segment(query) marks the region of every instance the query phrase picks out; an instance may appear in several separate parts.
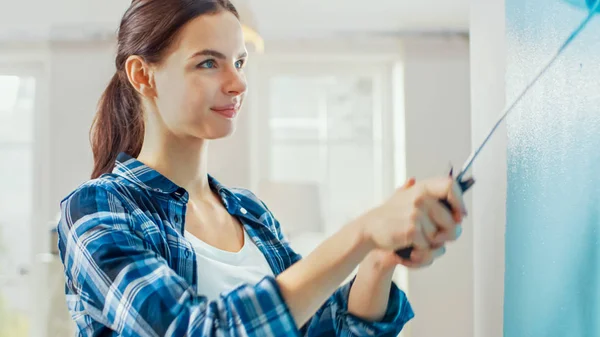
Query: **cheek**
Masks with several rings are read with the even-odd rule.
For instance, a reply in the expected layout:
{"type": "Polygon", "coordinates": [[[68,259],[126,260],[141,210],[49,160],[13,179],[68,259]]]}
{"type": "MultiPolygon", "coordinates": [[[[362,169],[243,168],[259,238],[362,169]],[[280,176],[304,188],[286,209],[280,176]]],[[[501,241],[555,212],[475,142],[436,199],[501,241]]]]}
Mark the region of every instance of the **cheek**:
{"type": "Polygon", "coordinates": [[[187,112],[186,113],[191,115],[190,118],[195,119],[200,118],[208,111],[210,107],[214,106],[215,97],[217,92],[216,87],[210,78],[198,76],[191,76],[185,80],[185,86],[182,90],[183,94],[181,109],[187,112]]]}
{"type": "Polygon", "coordinates": [[[177,119],[178,111],[181,111],[182,102],[186,99],[184,78],[175,73],[171,73],[156,77],[157,95],[157,107],[164,120],[168,121],[170,120],[177,119]]]}

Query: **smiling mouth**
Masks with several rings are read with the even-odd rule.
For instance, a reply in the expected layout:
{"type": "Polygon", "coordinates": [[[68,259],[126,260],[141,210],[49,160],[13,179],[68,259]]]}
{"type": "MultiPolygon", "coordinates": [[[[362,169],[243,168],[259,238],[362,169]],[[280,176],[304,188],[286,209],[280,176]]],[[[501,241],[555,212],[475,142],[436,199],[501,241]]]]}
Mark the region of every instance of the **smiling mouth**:
{"type": "Polygon", "coordinates": [[[212,111],[227,118],[234,118],[238,113],[239,109],[239,105],[229,105],[227,106],[217,107],[211,108],[212,111]]]}

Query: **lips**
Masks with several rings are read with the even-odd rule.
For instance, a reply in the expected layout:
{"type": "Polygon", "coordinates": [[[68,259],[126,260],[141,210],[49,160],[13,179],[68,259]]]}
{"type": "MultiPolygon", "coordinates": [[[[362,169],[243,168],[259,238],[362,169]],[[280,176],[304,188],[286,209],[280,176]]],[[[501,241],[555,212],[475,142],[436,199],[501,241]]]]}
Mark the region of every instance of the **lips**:
{"type": "Polygon", "coordinates": [[[237,104],[230,104],[232,105],[228,105],[216,107],[211,108],[211,110],[227,118],[234,118],[237,114],[239,110],[239,105],[237,104]]]}

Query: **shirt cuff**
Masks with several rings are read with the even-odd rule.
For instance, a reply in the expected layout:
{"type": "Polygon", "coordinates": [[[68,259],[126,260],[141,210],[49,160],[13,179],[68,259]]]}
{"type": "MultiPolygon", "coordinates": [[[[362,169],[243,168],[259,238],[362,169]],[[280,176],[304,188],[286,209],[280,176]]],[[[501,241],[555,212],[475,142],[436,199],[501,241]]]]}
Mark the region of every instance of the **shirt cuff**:
{"type": "Polygon", "coordinates": [[[355,278],[351,282],[343,286],[338,293],[338,301],[343,304],[343,311],[341,316],[345,324],[352,334],[358,336],[397,336],[401,331],[406,323],[414,317],[414,313],[405,293],[401,290],[392,281],[389,297],[387,310],[382,320],[378,321],[368,321],[355,316],[348,311],[348,300],[350,290],[355,278]]]}

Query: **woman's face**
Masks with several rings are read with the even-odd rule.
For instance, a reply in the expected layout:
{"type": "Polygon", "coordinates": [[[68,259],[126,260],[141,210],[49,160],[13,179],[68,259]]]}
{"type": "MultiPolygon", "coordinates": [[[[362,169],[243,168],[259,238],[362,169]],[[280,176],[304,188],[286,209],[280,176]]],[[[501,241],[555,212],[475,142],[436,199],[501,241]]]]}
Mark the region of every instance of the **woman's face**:
{"type": "Polygon", "coordinates": [[[223,11],[216,14],[200,16],[186,24],[177,35],[173,45],[167,52],[159,66],[154,70],[155,102],[157,112],[163,123],[173,134],[182,137],[188,136],[205,139],[215,139],[228,136],[235,130],[236,118],[243,102],[247,87],[244,69],[247,56],[241,25],[236,17],[229,12],[223,11]]]}

